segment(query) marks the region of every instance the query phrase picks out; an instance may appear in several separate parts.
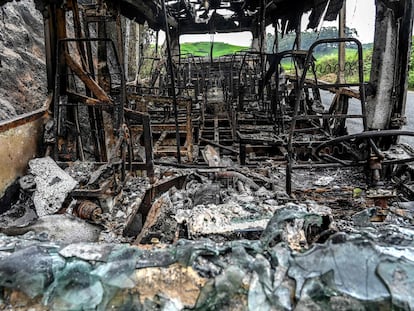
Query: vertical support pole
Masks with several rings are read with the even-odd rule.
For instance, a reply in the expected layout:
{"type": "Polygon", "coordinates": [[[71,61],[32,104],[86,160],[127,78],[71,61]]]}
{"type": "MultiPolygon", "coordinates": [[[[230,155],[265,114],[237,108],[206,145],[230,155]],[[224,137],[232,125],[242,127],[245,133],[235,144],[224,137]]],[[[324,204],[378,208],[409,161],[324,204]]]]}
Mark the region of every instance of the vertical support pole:
{"type": "Polygon", "coordinates": [[[122,125],[124,121],[124,106],[126,102],[126,80],[125,82],[126,77],[124,72],[125,64],[124,66],[125,61],[124,56],[125,56],[124,51],[124,43],[123,36],[121,19],[120,10],[118,10],[116,18],[117,43],[117,47],[120,66],[120,77],[121,83],[120,90],[121,92],[120,101],[115,107],[115,129],[119,135],[122,125]]]}
{"type": "MultiPolygon", "coordinates": [[[[345,83],[345,61],[346,57],[345,42],[341,42],[339,45],[338,57],[339,63],[338,73],[337,80],[338,83],[345,83]]],[[[342,9],[340,10],[339,19],[339,26],[338,37],[341,38],[345,38],[346,34],[346,0],[344,0],[343,3],[342,9]]]]}
{"type": "Polygon", "coordinates": [[[56,63],[56,51],[57,47],[56,32],[54,25],[56,25],[55,20],[55,15],[52,9],[53,4],[48,4],[50,5],[45,6],[42,11],[44,23],[45,43],[47,77],[47,81],[48,91],[50,92],[54,91],[55,87],[56,63]]]}
{"type": "Polygon", "coordinates": [[[297,27],[295,31],[296,35],[295,42],[296,50],[300,50],[301,48],[302,43],[301,32],[301,20],[300,18],[297,26],[297,27]]]}
{"type": "Polygon", "coordinates": [[[147,176],[152,184],[154,181],[154,172],[153,151],[152,134],[151,129],[150,118],[148,114],[143,115],[143,130],[144,138],[145,150],[146,164],[147,176]]]}
{"type": "Polygon", "coordinates": [[[130,45],[131,29],[131,23],[129,19],[126,19],[125,22],[125,46],[123,55],[124,63],[124,74],[128,82],[129,78],[129,66],[130,52],[129,54],[130,49],[130,45]]]}
{"type": "MultiPolygon", "coordinates": [[[[97,45],[97,77],[98,83],[108,94],[110,90],[111,81],[107,61],[107,42],[99,41],[97,45]]],[[[99,147],[100,145],[99,155],[100,161],[104,162],[108,161],[108,155],[106,138],[106,134],[104,122],[103,112],[100,110],[95,110],[95,116],[96,128],[98,132],[99,138],[99,147]]],[[[107,37],[106,25],[105,22],[97,22],[97,35],[99,38],[103,38],[107,37]]],[[[102,0],[96,0],[96,7],[103,11],[103,5],[102,0]]]]}
{"type": "MultiPolygon", "coordinates": [[[[403,14],[399,31],[399,53],[397,61],[398,63],[396,75],[396,82],[397,80],[396,91],[397,101],[394,113],[401,117],[405,114],[407,95],[408,84],[409,68],[409,62],[411,53],[412,43],[413,28],[414,12],[414,5],[412,0],[403,0],[403,14]]],[[[399,124],[398,129],[403,125],[399,124]]],[[[413,67],[414,63],[410,65],[413,67]]]]}
{"type": "MultiPolygon", "coordinates": [[[[93,107],[88,107],[89,122],[92,134],[92,138],[94,146],[94,155],[96,161],[101,161],[101,140],[99,135],[98,124],[98,109],[93,107]]],[[[88,68],[89,73],[94,80],[95,78],[95,71],[93,59],[92,49],[91,42],[87,40],[86,45],[86,53],[88,68]]],[[[84,23],[84,32],[86,38],[91,38],[89,24],[85,18],[84,23]]],[[[91,92],[87,91],[86,94],[91,96],[91,92]]]]}
{"type": "Polygon", "coordinates": [[[176,95],[175,84],[174,72],[173,67],[171,50],[170,37],[169,27],[166,8],[165,1],[166,0],[162,0],[162,5],[164,14],[165,26],[166,39],[167,47],[168,63],[168,67],[170,75],[172,92],[173,100],[174,115],[175,119],[176,135],[177,155],[177,159],[178,163],[181,163],[181,157],[180,138],[178,118],[178,107],[176,95]]]}
{"type": "MultiPolygon", "coordinates": [[[[61,89],[60,87],[61,94],[56,94],[57,97],[62,94],[66,94],[67,78],[67,70],[64,55],[66,50],[66,46],[62,44],[62,48],[60,51],[60,55],[57,56],[59,61],[58,65],[60,68],[60,83],[61,89]]],[[[57,42],[62,39],[64,39],[67,37],[66,30],[66,13],[64,9],[60,7],[56,7],[55,12],[56,16],[57,38],[57,42]]]]}
{"type": "MultiPolygon", "coordinates": [[[[72,10],[73,20],[75,35],[77,39],[83,38],[81,24],[79,9],[78,5],[77,0],[68,0],[67,3],[68,7],[72,10]]],[[[77,103],[73,108],[73,114],[74,122],[76,127],[77,145],[78,154],[81,161],[85,160],[82,138],[80,134],[79,108],[77,103]]],[[[80,57],[83,70],[87,71],[88,67],[85,48],[84,43],[78,40],[76,44],[78,51],[80,57]]]]}
{"type": "MultiPolygon", "coordinates": [[[[107,60],[107,46],[108,42],[104,41],[98,41],[97,54],[97,77],[98,83],[105,91],[105,92],[109,93],[111,83],[110,79],[110,75],[107,60]]],[[[107,38],[107,29],[105,22],[98,22],[97,28],[98,28],[97,34],[98,38],[107,38]]]]}
{"type": "Polygon", "coordinates": [[[274,29],[274,36],[273,49],[273,53],[278,53],[279,51],[279,39],[278,28],[278,24],[276,23],[273,25],[274,29]]]}
{"type": "Polygon", "coordinates": [[[260,72],[259,89],[263,89],[262,90],[261,94],[259,94],[260,101],[263,106],[263,110],[265,110],[264,103],[264,91],[265,87],[264,83],[264,79],[266,72],[266,61],[264,53],[265,53],[266,33],[266,0],[262,0],[260,10],[261,10],[260,25],[259,36],[260,34],[260,72]]]}
{"type": "Polygon", "coordinates": [[[394,92],[395,82],[394,75],[396,63],[396,57],[398,50],[398,18],[396,10],[390,5],[389,1],[381,0],[376,0],[376,11],[375,30],[373,54],[372,58],[371,75],[370,80],[375,90],[375,95],[368,99],[367,106],[367,123],[369,128],[377,130],[388,129],[391,117],[394,103],[394,92]]]}
{"type": "Polygon", "coordinates": [[[50,43],[55,44],[51,48],[55,57],[55,67],[53,68],[55,76],[54,79],[54,101],[53,112],[55,127],[54,136],[55,138],[54,153],[54,159],[57,160],[59,152],[58,149],[59,137],[62,125],[61,126],[62,121],[61,96],[66,94],[67,80],[67,70],[64,55],[65,55],[66,47],[59,41],[66,38],[66,12],[62,8],[55,5],[49,5],[50,23],[50,29],[53,36],[50,43]]]}
{"type": "Polygon", "coordinates": [[[193,162],[193,134],[192,115],[192,99],[187,100],[187,114],[186,118],[187,122],[186,123],[186,140],[187,156],[190,163],[193,162]]]}
{"type": "Polygon", "coordinates": [[[285,184],[286,190],[286,192],[290,197],[292,193],[292,164],[293,158],[292,160],[291,154],[287,154],[286,157],[287,160],[285,180],[286,186],[285,184]]]}
{"type": "Polygon", "coordinates": [[[240,165],[245,165],[246,163],[246,144],[241,142],[239,148],[239,153],[240,165]]]}
{"type": "MultiPolygon", "coordinates": [[[[141,53],[141,25],[137,24],[136,26],[135,24],[135,56],[136,54],[135,63],[136,69],[135,74],[135,85],[138,86],[140,82],[140,68],[143,61],[141,53]]],[[[158,46],[158,32],[157,30],[156,45],[156,50],[158,46]]]]}
{"type": "Polygon", "coordinates": [[[262,58],[265,48],[265,14],[266,0],[261,0],[260,5],[260,9],[259,14],[260,12],[258,23],[259,23],[257,27],[258,29],[259,49],[259,51],[262,58]]]}

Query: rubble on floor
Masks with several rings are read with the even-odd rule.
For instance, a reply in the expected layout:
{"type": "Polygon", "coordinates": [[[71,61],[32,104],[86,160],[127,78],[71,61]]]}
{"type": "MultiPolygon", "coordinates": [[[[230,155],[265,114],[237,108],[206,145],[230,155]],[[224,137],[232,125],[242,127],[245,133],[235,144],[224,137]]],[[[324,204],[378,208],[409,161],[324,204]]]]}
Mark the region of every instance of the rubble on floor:
{"type": "Polygon", "coordinates": [[[36,190],[34,193],[33,200],[38,217],[54,214],[60,209],[68,194],[76,187],[77,183],[71,176],[66,173],[49,157],[39,158],[34,159],[29,162],[29,171],[33,176],[36,186],[36,190]]]}
{"type": "MultiPolygon", "coordinates": [[[[49,169],[48,184],[58,184],[67,177],[73,190],[66,190],[48,215],[40,215],[34,199],[43,189],[37,177],[23,176],[14,187],[15,194],[9,210],[1,215],[0,256],[0,286],[4,289],[1,299],[2,310],[15,310],[16,306],[32,310],[280,310],[372,309],[377,308],[412,309],[414,305],[409,293],[413,284],[414,252],[412,219],[412,202],[396,202],[394,193],[384,188],[370,189],[354,171],[343,169],[294,171],[295,198],[287,196],[283,191],[284,171],[269,162],[255,168],[228,167],[224,168],[183,169],[165,166],[156,167],[158,181],[152,185],[145,176],[129,175],[119,193],[103,194],[87,200],[73,197],[81,191],[94,194],[110,179],[113,187],[117,182],[111,169],[78,162],[64,169],[49,169]]],[[[31,161],[31,173],[37,175],[36,165],[52,161],[48,157],[31,161]]]]}
{"type": "Polygon", "coordinates": [[[303,219],[304,238],[309,239],[310,228],[320,228],[321,218],[311,213],[304,207],[292,203],[276,212],[259,240],[236,240],[217,243],[207,238],[193,241],[182,239],[171,245],[158,245],[149,247],[120,244],[95,244],[81,243],[66,245],[42,240],[41,236],[30,233],[20,237],[1,236],[0,284],[4,289],[2,300],[2,310],[10,310],[19,301],[19,305],[32,310],[157,310],[293,310],[357,309],[361,310],[381,308],[410,310],[414,307],[410,292],[413,284],[414,252],[413,242],[414,230],[389,224],[376,228],[371,227],[361,228],[351,233],[338,232],[332,235],[323,243],[313,243],[308,250],[302,243],[302,249],[295,250],[290,247],[288,227],[303,219]]]}

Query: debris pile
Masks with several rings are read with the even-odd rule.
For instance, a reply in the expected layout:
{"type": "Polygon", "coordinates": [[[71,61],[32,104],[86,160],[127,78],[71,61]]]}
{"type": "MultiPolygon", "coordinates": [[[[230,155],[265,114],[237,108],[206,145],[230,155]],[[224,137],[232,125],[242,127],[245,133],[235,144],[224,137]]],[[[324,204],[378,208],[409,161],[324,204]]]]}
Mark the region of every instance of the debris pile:
{"type": "MultiPolygon", "coordinates": [[[[179,44],[179,37],[193,26],[196,33],[211,25],[195,21],[209,16],[216,30],[250,30],[255,33],[252,47],[260,48],[267,22],[296,24],[299,15],[312,10],[310,27],[315,29],[324,12],[334,19],[344,1],[323,1],[317,5],[306,2],[291,21],[292,7],[284,0],[282,6],[271,3],[230,2],[197,4],[171,1],[161,10],[158,2],[104,1],[35,1],[43,12],[48,69],[41,60],[40,17],[32,14],[33,6],[14,5],[21,17],[7,6],[0,11],[5,32],[0,30],[0,72],[11,79],[0,86],[0,119],[35,108],[44,93],[45,76],[28,74],[41,71],[47,74],[51,106],[1,126],[12,141],[20,126],[36,122],[38,128],[44,127],[43,144],[37,152],[45,157],[30,160],[27,173],[7,189],[0,202],[0,309],[5,310],[219,310],[328,310],[414,309],[411,291],[414,281],[413,213],[412,168],[414,149],[398,143],[398,136],[414,136],[414,132],[398,131],[403,121],[402,87],[388,106],[381,110],[389,110],[388,120],[371,120],[366,96],[369,90],[364,81],[362,44],[354,38],[325,39],[315,42],[308,51],[294,50],[264,55],[262,48],[216,59],[170,54],[179,44]],[[340,76],[346,68],[338,54],[338,80],[330,85],[317,80],[315,47],[324,45],[353,48],[357,53],[358,82],[352,83],[340,76]],[[143,66],[142,33],[122,19],[123,14],[154,28],[166,30],[168,58],[158,57],[158,49],[150,58],[151,66],[143,66]],[[348,124],[352,119],[362,126],[363,132],[348,135],[348,124]],[[235,14],[227,22],[219,20],[222,7],[235,14]],[[322,102],[322,95],[328,91],[336,94],[330,104],[322,102]],[[20,22],[34,30],[29,36],[15,27],[20,22]],[[136,73],[128,72],[131,56],[139,67],[136,73]],[[352,113],[349,107],[357,98],[361,112],[352,113]],[[378,130],[371,122],[388,124],[391,130],[378,130]],[[125,81],[132,75],[136,81],[125,81]]],[[[402,70],[395,74],[395,85],[407,85],[399,75],[407,66],[402,59],[406,46],[394,50],[392,41],[390,50],[402,70]]],[[[399,17],[397,12],[402,25],[408,24],[409,16],[399,17]]],[[[13,174],[12,180],[23,173],[23,169],[13,174]]],[[[381,89],[374,78],[372,88],[381,89]]]]}
{"type": "MultiPolygon", "coordinates": [[[[193,170],[162,166],[156,168],[158,182],[150,184],[147,177],[128,176],[119,194],[108,197],[100,196],[91,200],[79,199],[80,191],[91,191],[102,188],[102,183],[114,180],[112,186],[117,184],[115,174],[105,166],[98,168],[85,162],[78,162],[62,170],[49,158],[38,158],[30,163],[30,174],[21,178],[16,188],[18,193],[9,211],[1,215],[2,234],[0,238],[0,285],[5,289],[2,304],[3,310],[12,310],[18,299],[20,305],[33,310],[73,310],[118,308],[137,309],[203,310],[217,308],[224,310],[272,310],[358,308],[413,308],[413,300],[406,293],[410,292],[414,256],[411,202],[397,203],[388,195],[389,207],[376,205],[378,197],[388,194],[384,189],[368,190],[364,184],[356,182],[360,176],[336,169],[313,172],[314,177],[295,191],[301,203],[286,195],[278,185],[284,182],[284,174],[279,168],[265,163],[260,167],[248,169],[235,166],[225,169],[208,168],[193,170]],[[45,204],[37,199],[44,191],[54,191],[53,186],[64,182],[68,191],[62,191],[52,204],[45,204]],[[387,208],[386,216],[378,223],[376,216],[387,208]],[[90,209],[95,211],[94,217],[80,217],[90,209]],[[335,178],[335,187],[329,183],[335,178]]],[[[293,179],[297,184],[310,172],[297,170],[293,179]]]]}
{"type": "Polygon", "coordinates": [[[309,247],[290,237],[293,230],[302,230],[301,236],[308,240],[323,223],[323,216],[312,213],[304,206],[291,203],[278,209],[259,239],[217,242],[207,239],[192,241],[182,238],[172,245],[158,245],[150,248],[129,246],[124,244],[91,244],[79,243],[67,245],[45,241],[42,236],[29,233],[19,238],[1,235],[0,285],[5,289],[2,301],[2,310],[11,310],[17,301],[20,305],[32,310],[105,310],[109,308],[135,310],[208,310],[212,309],[231,310],[301,310],[352,309],[399,308],[408,310],[414,307],[410,293],[413,281],[414,253],[412,228],[404,228],[389,224],[377,228],[369,227],[355,229],[353,233],[338,232],[330,236],[322,243],[314,243],[309,247]]]}

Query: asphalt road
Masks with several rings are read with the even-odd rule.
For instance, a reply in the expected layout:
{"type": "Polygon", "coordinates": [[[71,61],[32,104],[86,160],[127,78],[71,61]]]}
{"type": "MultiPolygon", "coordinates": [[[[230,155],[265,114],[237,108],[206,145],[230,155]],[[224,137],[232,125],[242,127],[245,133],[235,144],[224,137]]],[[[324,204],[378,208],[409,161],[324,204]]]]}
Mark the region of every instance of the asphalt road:
{"type": "MultiPolygon", "coordinates": [[[[403,130],[414,131],[414,91],[409,91],[407,95],[407,99],[406,112],[405,114],[407,119],[407,125],[403,127],[403,130]]],[[[363,128],[360,120],[356,119],[347,119],[347,126],[349,134],[357,133],[361,132],[363,128]]],[[[360,102],[355,99],[351,99],[349,107],[349,113],[354,114],[359,114],[361,109],[360,108],[360,102]]],[[[329,105],[332,101],[334,95],[328,92],[324,92],[321,94],[323,103],[329,105]]],[[[407,143],[414,146],[414,136],[401,136],[400,142],[407,143]]]]}
{"type": "MultiPolygon", "coordinates": [[[[406,113],[405,114],[407,118],[407,125],[403,127],[404,130],[413,131],[414,131],[414,93],[413,91],[409,91],[407,95],[406,113]]],[[[413,147],[414,145],[414,137],[402,137],[401,142],[410,143],[413,147]]]]}

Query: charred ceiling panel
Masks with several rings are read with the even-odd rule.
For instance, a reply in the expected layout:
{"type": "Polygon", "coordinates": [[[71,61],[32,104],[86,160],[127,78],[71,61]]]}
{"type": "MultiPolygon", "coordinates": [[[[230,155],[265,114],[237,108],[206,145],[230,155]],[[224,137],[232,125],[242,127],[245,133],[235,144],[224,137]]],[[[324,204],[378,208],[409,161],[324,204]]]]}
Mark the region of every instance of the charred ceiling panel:
{"type": "MultiPolygon", "coordinates": [[[[354,38],[318,40],[306,51],[290,50],[272,55],[273,61],[261,52],[249,51],[220,58],[182,57],[178,63],[171,56],[154,58],[147,80],[141,79],[127,85],[123,72],[123,32],[120,13],[156,26],[162,13],[155,1],[109,1],[118,12],[106,12],[102,3],[78,9],[76,0],[66,0],[67,6],[51,5],[48,26],[56,32],[56,73],[55,99],[50,122],[46,123],[43,141],[46,156],[29,161],[30,173],[19,180],[9,192],[10,213],[0,214],[0,232],[10,235],[33,232],[18,238],[0,235],[0,305],[35,310],[152,310],[327,309],[413,309],[414,302],[410,294],[414,278],[413,216],[414,188],[414,150],[405,144],[397,144],[387,149],[378,148],[378,139],[401,135],[414,136],[414,132],[388,131],[367,131],[361,43],[354,38]],[[318,55],[314,53],[318,45],[346,43],[357,45],[359,82],[326,83],[312,73],[318,55]],[[346,120],[353,118],[364,125],[363,133],[347,135],[346,120]],[[351,114],[348,109],[351,97],[359,99],[361,114],[351,114]],[[320,92],[329,91],[336,94],[327,110],[320,92]],[[78,15],[96,25],[83,28],[78,15]],[[290,63],[295,74],[283,70],[283,63],[290,63]],[[107,30],[115,26],[117,35],[113,40],[107,30]],[[262,78],[268,65],[273,68],[263,83],[262,78]],[[69,38],[73,25],[75,38],[69,38]],[[70,27],[68,15],[74,17],[70,27]],[[138,244],[131,248],[123,243],[138,244]]],[[[233,23],[250,20],[256,31],[264,29],[265,24],[282,21],[286,29],[296,30],[303,12],[313,10],[311,21],[315,25],[324,18],[333,18],[344,1],[223,1],[188,1],[168,2],[170,17],[189,26],[225,28],[233,23]],[[226,20],[222,7],[235,14],[226,20]],[[207,23],[196,23],[195,16],[208,19],[207,23]]],[[[409,28],[404,22],[377,37],[387,39],[396,33],[400,37],[377,44],[387,51],[401,53],[391,70],[398,68],[409,44],[399,49],[409,28]]],[[[400,0],[403,5],[388,9],[412,23],[412,1],[400,0]]],[[[395,21],[388,10],[384,10],[384,25],[395,21]]],[[[12,132],[5,142],[22,140],[12,132]]]]}
{"type": "MultiPolygon", "coordinates": [[[[163,24],[161,12],[161,6],[160,1],[139,1],[127,0],[119,1],[107,0],[106,3],[111,6],[115,9],[119,9],[120,13],[124,16],[131,19],[135,20],[140,23],[148,22],[149,26],[155,29],[161,29],[163,24]]],[[[60,0],[35,0],[35,2],[38,7],[42,7],[49,4],[65,4],[66,1],[60,0]]],[[[11,2],[11,0],[0,0],[0,7],[8,2],[11,2]]],[[[170,25],[176,25],[175,21],[171,17],[169,20],[170,25]]]]}
{"type": "Polygon", "coordinates": [[[325,17],[325,20],[330,21],[335,20],[337,16],[339,11],[342,7],[344,3],[344,0],[336,0],[334,1],[330,1],[325,17]]]}
{"type": "MultiPolygon", "coordinates": [[[[190,33],[227,32],[251,30],[259,21],[262,7],[265,7],[265,25],[276,23],[281,20],[285,30],[290,31],[296,29],[303,13],[312,10],[310,22],[307,28],[315,28],[323,18],[327,20],[333,20],[342,6],[344,0],[333,0],[303,1],[271,0],[258,1],[242,0],[238,1],[232,0],[194,0],[190,1],[181,0],[167,2],[168,22],[170,26],[179,28],[181,34],[190,33]]],[[[148,22],[151,28],[158,29],[164,28],[161,1],[139,1],[125,0],[121,1],[105,0],[107,4],[115,9],[119,10],[121,14],[140,23],[148,22]]],[[[63,1],[37,0],[34,2],[45,4],[54,3],[63,3],[63,1]]],[[[0,5],[4,5],[10,0],[0,0],[0,5]]]]}
{"type": "Polygon", "coordinates": [[[186,6],[178,1],[168,5],[170,13],[178,19],[181,33],[207,33],[212,31],[221,32],[226,32],[252,30],[260,21],[264,11],[265,25],[276,23],[280,20],[286,31],[295,30],[300,22],[302,14],[312,10],[310,25],[309,23],[308,28],[316,28],[322,19],[331,20],[335,19],[339,11],[343,4],[343,0],[327,1],[329,0],[307,1],[293,1],[279,0],[271,1],[267,0],[263,1],[236,1],[232,0],[212,1],[202,1],[198,0],[189,2],[195,14],[178,15],[172,12],[177,10],[177,6],[180,8],[179,13],[186,6]]]}
{"type": "Polygon", "coordinates": [[[319,1],[315,1],[314,7],[310,16],[309,21],[308,28],[316,28],[320,23],[322,19],[327,20],[335,20],[337,15],[343,4],[343,0],[329,1],[325,0],[321,0],[319,1]]]}
{"type": "MultiPolygon", "coordinates": [[[[131,0],[117,1],[107,0],[106,3],[119,10],[122,15],[128,18],[136,21],[141,24],[147,21],[151,28],[158,29],[163,28],[163,22],[162,7],[160,1],[135,1],[131,0]]],[[[176,22],[174,18],[169,17],[169,25],[176,26],[176,22]]]]}

